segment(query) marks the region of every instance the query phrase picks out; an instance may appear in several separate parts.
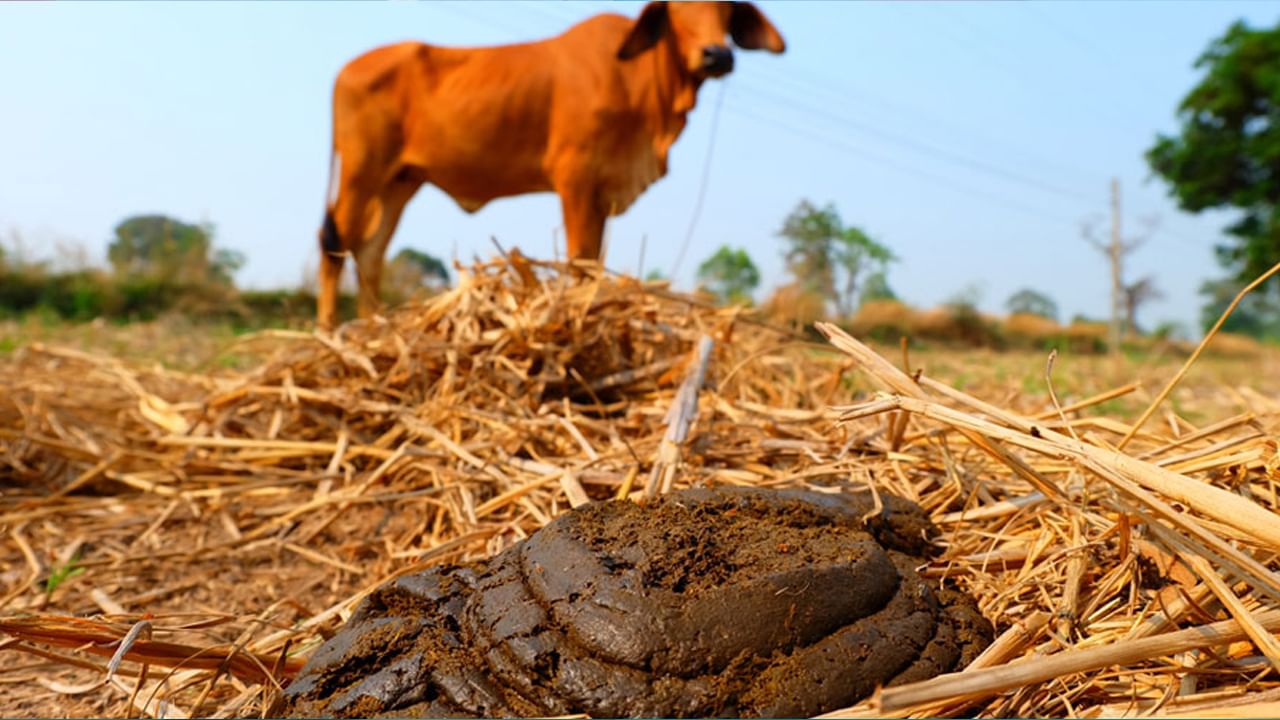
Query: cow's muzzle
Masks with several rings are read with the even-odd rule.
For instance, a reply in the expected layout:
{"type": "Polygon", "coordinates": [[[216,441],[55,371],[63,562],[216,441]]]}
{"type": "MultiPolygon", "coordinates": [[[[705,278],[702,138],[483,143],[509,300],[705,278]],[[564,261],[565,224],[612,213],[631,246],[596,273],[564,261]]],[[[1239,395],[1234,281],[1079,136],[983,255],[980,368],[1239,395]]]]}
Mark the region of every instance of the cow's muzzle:
{"type": "Polygon", "coordinates": [[[729,47],[721,45],[703,47],[702,70],[710,77],[719,77],[727,74],[732,71],[734,64],[733,52],[729,47]]]}

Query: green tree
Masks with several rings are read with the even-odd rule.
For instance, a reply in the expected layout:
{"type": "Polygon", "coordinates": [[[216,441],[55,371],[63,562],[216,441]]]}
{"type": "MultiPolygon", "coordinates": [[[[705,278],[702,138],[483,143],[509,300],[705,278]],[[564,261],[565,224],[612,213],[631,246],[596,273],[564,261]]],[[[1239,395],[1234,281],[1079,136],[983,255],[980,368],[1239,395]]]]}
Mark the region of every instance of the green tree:
{"type": "Polygon", "coordinates": [[[888,300],[895,301],[899,299],[896,293],[890,286],[887,280],[887,275],[885,271],[881,270],[869,274],[863,283],[859,299],[859,304],[877,300],[888,300]]]}
{"type": "Polygon", "coordinates": [[[123,277],[156,277],[176,282],[199,283],[210,282],[221,285],[232,285],[234,272],[244,265],[244,256],[237,251],[213,248],[214,227],[207,223],[198,225],[190,224],[162,215],[132,216],[116,226],[113,239],[108,247],[108,259],[117,274],[123,277]]]}
{"type": "Polygon", "coordinates": [[[1149,276],[1132,283],[1123,286],[1123,297],[1126,314],[1126,329],[1129,333],[1142,334],[1137,322],[1137,315],[1139,308],[1152,300],[1157,300],[1163,298],[1163,294],[1155,284],[1154,279],[1149,276]]]}
{"type": "Polygon", "coordinates": [[[888,263],[895,259],[891,251],[857,227],[845,225],[832,203],[818,209],[807,200],[802,200],[786,218],[778,234],[787,243],[784,255],[789,270],[801,289],[833,300],[840,315],[849,315],[854,308],[860,282],[864,273],[878,271],[883,273],[888,263]]]}
{"type": "Polygon", "coordinates": [[[724,245],[698,267],[697,276],[700,284],[720,298],[722,302],[739,303],[749,302],[752,294],[760,283],[760,273],[745,249],[732,249],[724,245]]]}
{"type": "Polygon", "coordinates": [[[213,256],[208,268],[208,274],[211,279],[221,284],[230,286],[234,284],[234,273],[243,267],[246,261],[245,255],[238,251],[225,248],[218,248],[213,251],[213,256]]]}
{"type": "Polygon", "coordinates": [[[834,269],[832,263],[832,250],[836,237],[843,231],[842,223],[832,204],[820,209],[803,199],[785,219],[779,234],[787,244],[784,255],[788,268],[800,288],[829,297],[834,294],[834,269]]]}
{"type": "Polygon", "coordinates": [[[1174,320],[1166,320],[1157,324],[1152,332],[1152,336],[1158,339],[1165,340],[1183,340],[1188,339],[1190,335],[1184,323],[1174,320]]]}
{"type": "Polygon", "coordinates": [[[388,298],[395,302],[402,302],[424,288],[435,290],[447,286],[450,281],[450,275],[447,267],[441,260],[430,254],[413,248],[402,248],[386,265],[383,281],[383,289],[388,298]]]}
{"type": "Polygon", "coordinates": [[[858,285],[864,273],[876,268],[883,278],[887,264],[896,258],[888,248],[874,240],[859,228],[850,226],[843,229],[836,239],[834,250],[834,263],[844,281],[843,290],[837,297],[837,305],[842,316],[850,315],[855,308],[858,295],[858,285]]]}
{"type": "Polygon", "coordinates": [[[996,345],[1000,339],[994,329],[982,315],[978,308],[984,292],[979,284],[970,284],[950,296],[943,304],[950,314],[950,325],[948,329],[953,339],[980,346],[996,345]]]}
{"type": "Polygon", "coordinates": [[[943,302],[943,306],[954,308],[965,308],[974,310],[976,312],[984,293],[982,286],[977,283],[971,283],[956,291],[943,302]]]}
{"type": "Polygon", "coordinates": [[[393,261],[406,264],[417,269],[422,275],[424,282],[432,283],[440,285],[447,285],[450,281],[450,275],[447,267],[441,260],[430,254],[413,248],[404,248],[394,256],[393,261]]]}
{"type": "Polygon", "coordinates": [[[1240,20],[1210,44],[1194,65],[1205,72],[1199,83],[1183,99],[1176,112],[1181,127],[1175,136],[1160,135],[1145,155],[1152,169],[1170,184],[1171,193],[1182,209],[1193,212],[1234,207],[1241,214],[1226,230],[1231,239],[1215,247],[1218,260],[1237,280],[1247,282],[1268,270],[1280,257],[1280,219],[1276,204],[1280,194],[1280,28],[1254,30],[1240,20]]]}
{"type": "MultiPolygon", "coordinates": [[[[1243,297],[1240,303],[1223,324],[1222,331],[1243,334],[1258,338],[1280,338],[1280,310],[1274,296],[1253,292],[1243,297]]],[[[1207,301],[1201,308],[1200,323],[1205,332],[1214,325],[1245,284],[1234,278],[1206,280],[1198,291],[1207,301]]]]}
{"type": "Polygon", "coordinates": [[[1005,307],[1012,314],[1029,314],[1036,315],[1057,321],[1058,315],[1058,308],[1054,300],[1045,294],[1030,288],[1024,288],[1014,293],[1006,300],[1005,307]]]}

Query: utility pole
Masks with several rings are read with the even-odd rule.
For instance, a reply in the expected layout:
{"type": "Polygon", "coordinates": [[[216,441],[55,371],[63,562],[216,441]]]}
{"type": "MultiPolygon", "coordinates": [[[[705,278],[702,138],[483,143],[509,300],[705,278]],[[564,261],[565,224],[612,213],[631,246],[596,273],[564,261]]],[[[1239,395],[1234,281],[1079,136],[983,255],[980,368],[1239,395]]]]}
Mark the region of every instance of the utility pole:
{"type": "Polygon", "coordinates": [[[1122,337],[1123,307],[1123,275],[1122,268],[1124,252],[1121,236],[1121,205],[1119,179],[1113,177],[1110,184],[1111,198],[1111,239],[1107,251],[1111,267],[1112,287],[1111,292],[1112,308],[1109,332],[1109,344],[1114,352],[1119,350],[1122,337]]]}
{"type": "MultiPolygon", "coordinates": [[[[1109,241],[1104,243],[1095,236],[1092,225],[1086,223],[1082,228],[1082,234],[1091,244],[1108,258],[1111,272],[1111,315],[1109,325],[1108,341],[1109,351],[1113,353],[1118,352],[1125,330],[1127,312],[1126,297],[1126,287],[1124,283],[1123,262],[1125,257],[1147,241],[1147,235],[1126,240],[1122,237],[1120,184],[1118,178],[1112,177],[1110,184],[1111,227],[1109,241]]],[[[1148,224],[1155,226],[1153,221],[1148,224]]]]}

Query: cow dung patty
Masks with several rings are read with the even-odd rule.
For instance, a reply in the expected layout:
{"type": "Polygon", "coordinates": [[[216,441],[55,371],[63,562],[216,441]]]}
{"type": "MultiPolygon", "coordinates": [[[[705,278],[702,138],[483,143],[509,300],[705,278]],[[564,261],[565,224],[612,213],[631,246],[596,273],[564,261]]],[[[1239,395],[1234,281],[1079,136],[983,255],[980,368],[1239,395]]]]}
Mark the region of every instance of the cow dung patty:
{"type": "Polygon", "coordinates": [[[488,561],[436,568],[393,580],[368,596],[345,625],[313,654],[286,692],[281,714],[301,716],[540,716],[584,713],[594,716],[809,716],[856,703],[879,686],[915,681],[965,666],[992,641],[992,628],[967,595],[926,582],[914,570],[928,553],[934,529],[917,505],[883,494],[878,513],[870,495],[725,488],[684,490],[641,505],[627,501],[596,502],[566,513],[527,539],[488,561]]]}

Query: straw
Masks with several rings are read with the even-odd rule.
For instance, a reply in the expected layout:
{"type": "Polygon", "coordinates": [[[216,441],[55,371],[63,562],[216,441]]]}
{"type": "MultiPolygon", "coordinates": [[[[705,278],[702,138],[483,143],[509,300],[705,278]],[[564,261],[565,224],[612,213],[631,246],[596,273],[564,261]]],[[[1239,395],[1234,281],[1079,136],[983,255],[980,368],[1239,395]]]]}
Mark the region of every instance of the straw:
{"type": "Polygon", "coordinates": [[[1161,423],[1132,424],[1153,397],[1143,390],[1175,360],[1136,368],[1068,353],[1058,356],[1052,377],[1056,406],[1044,384],[1044,356],[912,348],[909,375],[872,348],[826,324],[827,345],[804,342],[761,315],[591,267],[536,262],[512,253],[459,270],[457,287],[374,320],[349,323],[331,335],[271,330],[228,344],[242,368],[185,372],[73,348],[31,343],[0,360],[0,524],[0,652],[14,668],[0,687],[0,705],[24,715],[136,715],[259,716],[298,668],[378,584],[437,564],[485,557],[511,546],[574,505],[678,488],[725,484],[847,492],[867,485],[917,501],[941,528],[940,552],[920,573],[974,595],[999,639],[969,670],[931,684],[884,688],[879,709],[868,701],[839,713],[1003,716],[1228,711],[1276,702],[1280,681],[1267,640],[1280,600],[1277,506],[1280,369],[1271,354],[1240,360],[1205,355],[1164,403],[1161,423]]]}

